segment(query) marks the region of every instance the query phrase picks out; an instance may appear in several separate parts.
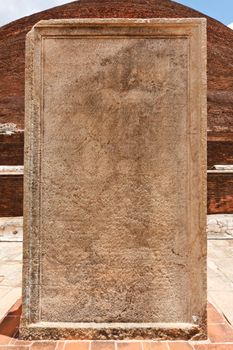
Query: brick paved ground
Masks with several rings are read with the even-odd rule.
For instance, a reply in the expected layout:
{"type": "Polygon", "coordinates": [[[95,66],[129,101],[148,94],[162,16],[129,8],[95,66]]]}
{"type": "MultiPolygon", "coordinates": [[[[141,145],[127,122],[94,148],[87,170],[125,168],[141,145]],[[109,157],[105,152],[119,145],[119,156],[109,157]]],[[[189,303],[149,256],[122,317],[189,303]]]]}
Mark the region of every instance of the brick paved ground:
{"type": "Polygon", "coordinates": [[[226,320],[223,315],[218,312],[209,302],[208,307],[208,334],[209,338],[207,341],[195,342],[162,342],[140,341],[121,341],[117,342],[113,341],[78,341],[72,340],[62,341],[23,341],[18,339],[18,329],[20,320],[21,308],[21,300],[19,299],[11,309],[2,321],[0,325],[0,349],[11,350],[63,350],[233,350],[233,328],[226,320]]]}

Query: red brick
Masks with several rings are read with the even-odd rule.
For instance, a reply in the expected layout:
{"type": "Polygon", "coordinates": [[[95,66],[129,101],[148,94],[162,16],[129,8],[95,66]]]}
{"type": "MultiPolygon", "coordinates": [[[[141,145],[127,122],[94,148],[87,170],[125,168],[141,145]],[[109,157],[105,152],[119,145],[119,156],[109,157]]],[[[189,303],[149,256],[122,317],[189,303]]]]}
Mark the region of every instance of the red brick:
{"type": "MultiPolygon", "coordinates": [[[[17,338],[13,338],[11,341],[10,345],[24,346],[28,346],[32,345],[32,341],[26,340],[21,340],[17,338]]],[[[1,347],[0,349],[1,350],[1,347]]]]}
{"type": "Polygon", "coordinates": [[[233,329],[229,324],[226,323],[222,324],[208,325],[208,336],[211,342],[217,342],[221,343],[226,342],[233,342],[233,329]]]}
{"type": "Polygon", "coordinates": [[[168,342],[168,349],[171,350],[193,350],[193,347],[187,342],[168,342]]]}
{"type": "Polygon", "coordinates": [[[208,324],[213,323],[225,323],[226,321],[223,315],[216,310],[216,309],[212,307],[213,308],[209,308],[207,312],[208,322],[208,324]]]}
{"type": "Polygon", "coordinates": [[[58,341],[58,343],[56,349],[57,350],[64,350],[65,342],[63,341],[58,341]]]}
{"type": "Polygon", "coordinates": [[[6,345],[4,346],[0,346],[0,350],[28,350],[31,348],[28,346],[20,346],[10,345],[6,345]]]}
{"type": "Polygon", "coordinates": [[[115,348],[115,343],[112,341],[93,341],[91,344],[91,350],[114,350],[115,348]]]}
{"type": "Polygon", "coordinates": [[[88,341],[65,341],[65,343],[64,350],[88,350],[89,348],[89,346],[90,342],[88,341]]]}
{"type": "Polygon", "coordinates": [[[2,336],[13,337],[15,334],[19,325],[20,321],[20,317],[12,316],[8,316],[4,318],[0,325],[0,335],[2,336]]]}
{"type": "Polygon", "coordinates": [[[143,346],[143,350],[168,350],[168,346],[167,342],[157,342],[153,341],[155,342],[142,342],[143,346]]]}
{"type": "Polygon", "coordinates": [[[200,345],[194,345],[194,349],[197,350],[233,350],[233,344],[205,344],[207,345],[203,344],[198,344],[200,345]]]}
{"type": "Polygon", "coordinates": [[[16,302],[11,308],[8,313],[8,316],[20,316],[22,311],[22,300],[21,298],[16,301],[16,302]]]}
{"type": "Polygon", "coordinates": [[[37,341],[33,342],[30,348],[30,350],[55,350],[57,345],[57,342],[53,341],[37,341]]]}
{"type": "Polygon", "coordinates": [[[141,342],[117,342],[117,350],[142,350],[142,346],[141,342]]]}
{"type": "Polygon", "coordinates": [[[4,345],[9,344],[12,338],[11,337],[0,334],[0,345],[4,345]]]}
{"type": "Polygon", "coordinates": [[[2,175],[0,178],[0,186],[1,190],[0,203],[0,215],[1,217],[22,216],[23,214],[23,175],[2,175]]]}
{"type": "Polygon", "coordinates": [[[207,213],[210,214],[225,213],[229,213],[227,214],[233,213],[233,173],[208,173],[207,179],[207,213]]]}

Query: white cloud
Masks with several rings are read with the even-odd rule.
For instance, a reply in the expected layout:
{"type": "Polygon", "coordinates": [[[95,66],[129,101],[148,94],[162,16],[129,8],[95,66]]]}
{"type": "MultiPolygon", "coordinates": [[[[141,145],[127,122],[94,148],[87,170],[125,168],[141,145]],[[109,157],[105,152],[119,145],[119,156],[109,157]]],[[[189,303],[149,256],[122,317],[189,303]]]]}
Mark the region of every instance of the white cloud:
{"type": "Polygon", "coordinates": [[[15,0],[0,0],[0,26],[1,26],[15,20],[25,16],[31,15],[31,14],[42,11],[49,8],[71,2],[71,0],[15,0]]]}
{"type": "Polygon", "coordinates": [[[227,26],[232,29],[233,29],[233,23],[232,23],[227,26]]]}

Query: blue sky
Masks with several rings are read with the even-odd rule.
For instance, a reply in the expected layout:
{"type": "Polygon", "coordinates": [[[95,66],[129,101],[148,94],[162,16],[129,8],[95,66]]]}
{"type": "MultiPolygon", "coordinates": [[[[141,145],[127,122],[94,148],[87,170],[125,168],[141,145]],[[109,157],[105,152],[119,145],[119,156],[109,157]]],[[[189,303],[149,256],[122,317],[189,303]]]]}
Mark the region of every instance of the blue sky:
{"type": "MultiPolygon", "coordinates": [[[[71,2],[71,0],[0,0],[0,26],[22,17],[59,5],[66,3],[71,2]]],[[[177,0],[175,1],[193,8],[208,15],[217,19],[227,25],[233,22],[233,0],[177,0]]]]}
{"type": "Polygon", "coordinates": [[[183,4],[199,11],[222,22],[227,25],[233,22],[233,0],[176,0],[176,2],[183,4]]]}

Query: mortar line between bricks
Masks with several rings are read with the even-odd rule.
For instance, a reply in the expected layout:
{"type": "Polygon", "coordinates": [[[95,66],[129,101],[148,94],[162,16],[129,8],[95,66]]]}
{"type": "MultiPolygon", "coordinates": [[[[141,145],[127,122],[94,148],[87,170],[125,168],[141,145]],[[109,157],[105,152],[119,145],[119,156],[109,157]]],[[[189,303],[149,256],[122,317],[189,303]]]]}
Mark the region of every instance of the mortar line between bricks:
{"type": "Polygon", "coordinates": [[[190,339],[189,344],[193,344],[194,346],[197,345],[202,345],[202,344],[206,345],[211,344],[211,342],[209,338],[205,340],[195,340],[197,341],[193,340],[191,340],[190,339]]]}
{"type": "Polygon", "coordinates": [[[144,342],[140,341],[141,349],[142,350],[144,350],[143,343],[144,342]]]}
{"type": "Polygon", "coordinates": [[[18,328],[17,328],[13,334],[13,336],[11,338],[10,343],[9,341],[8,345],[14,345],[13,341],[16,339],[15,337],[18,331],[19,331],[18,328]]]}
{"type": "MultiPolygon", "coordinates": [[[[210,325],[223,325],[223,324],[226,324],[226,322],[208,323],[208,326],[210,326],[210,325]]],[[[229,325],[229,323],[227,323],[229,325]]],[[[230,325],[231,326],[231,325],[230,325]]]]}
{"type": "Polygon", "coordinates": [[[93,341],[91,340],[90,339],[89,344],[88,350],[91,350],[91,346],[93,341]]]}
{"type": "Polygon", "coordinates": [[[59,342],[58,340],[55,348],[55,350],[57,350],[59,342]]]}
{"type": "MultiPolygon", "coordinates": [[[[209,344],[214,345],[233,345],[233,342],[226,342],[222,341],[224,342],[212,342],[208,344],[205,345],[211,345],[209,344]]],[[[198,343],[197,345],[199,345],[198,343]]]]}
{"type": "Polygon", "coordinates": [[[170,350],[169,342],[166,342],[167,350],[170,350]]]}
{"type": "Polygon", "coordinates": [[[144,342],[142,340],[141,345],[141,349],[144,350],[144,342]]]}
{"type": "Polygon", "coordinates": [[[14,345],[13,340],[15,340],[14,335],[15,337],[16,331],[11,338],[10,343],[9,341],[8,345],[14,345]]]}
{"type": "Polygon", "coordinates": [[[117,342],[115,340],[114,345],[114,350],[117,350],[117,342]]]}
{"type": "MultiPolygon", "coordinates": [[[[67,338],[63,339],[64,338],[57,340],[58,342],[73,343],[71,344],[76,343],[88,343],[89,348],[87,349],[89,350],[90,348],[91,341],[92,342],[98,342],[96,343],[103,342],[113,342],[113,340],[102,340],[100,339],[96,340],[80,339],[71,339],[67,338]]],[[[43,341],[47,341],[51,342],[54,340],[45,339],[47,340],[40,340],[43,341]]]]}
{"type": "Polygon", "coordinates": [[[191,346],[192,350],[195,350],[195,348],[193,344],[189,343],[187,343],[191,346]]]}
{"type": "MultiPolygon", "coordinates": [[[[134,339],[124,339],[126,340],[122,339],[124,340],[117,340],[117,343],[140,343],[141,341],[142,340],[134,339]]],[[[143,340],[143,342],[151,342],[151,340],[143,340]]],[[[110,341],[112,340],[107,340],[110,341]]]]}
{"type": "Polygon", "coordinates": [[[10,341],[8,345],[13,346],[14,345],[13,340],[15,340],[14,335],[13,336],[10,341]]]}

